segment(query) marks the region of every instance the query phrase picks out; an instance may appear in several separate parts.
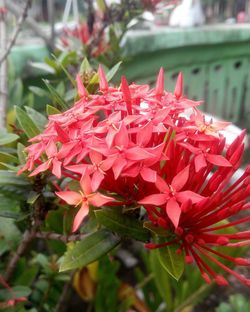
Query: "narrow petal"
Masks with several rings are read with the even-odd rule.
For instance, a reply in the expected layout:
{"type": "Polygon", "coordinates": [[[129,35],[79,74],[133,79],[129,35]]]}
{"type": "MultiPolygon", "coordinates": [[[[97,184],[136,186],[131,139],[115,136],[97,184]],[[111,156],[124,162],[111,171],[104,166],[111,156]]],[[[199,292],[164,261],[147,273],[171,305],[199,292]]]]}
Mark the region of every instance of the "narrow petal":
{"type": "Polygon", "coordinates": [[[161,95],[159,96],[163,95],[164,91],[164,71],[163,67],[161,67],[158,75],[155,89],[155,94],[157,95],[161,95]]]}
{"type": "Polygon", "coordinates": [[[104,174],[102,173],[98,170],[96,170],[93,175],[92,177],[91,184],[92,191],[95,192],[99,187],[101,183],[104,178],[104,174]]]}
{"type": "Polygon", "coordinates": [[[181,209],[179,205],[174,197],[172,197],[167,201],[166,208],[166,212],[168,216],[174,225],[176,229],[177,228],[179,223],[181,213],[181,209]]]}
{"type": "Polygon", "coordinates": [[[77,74],[76,78],[77,88],[78,94],[80,97],[84,97],[88,96],[88,92],[86,90],[84,86],[81,78],[79,74],[77,74]]]}
{"type": "Polygon", "coordinates": [[[77,231],[81,224],[84,218],[88,215],[89,209],[88,205],[84,202],[81,207],[78,211],[74,219],[73,223],[72,232],[73,232],[77,231]]]}
{"type": "Polygon", "coordinates": [[[79,193],[72,191],[63,191],[61,192],[55,192],[56,195],[62,199],[68,204],[71,205],[77,205],[82,201],[82,197],[79,193]]]}
{"type": "Polygon", "coordinates": [[[93,150],[92,149],[89,153],[90,161],[91,159],[92,164],[99,164],[102,160],[102,154],[97,152],[93,150]]]}
{"type": "Polygon", "coordinates": [[[232,165],[226,158],[221,155],[207,154],[206,157],[207,161],[217,166],[222,167],[231,167],[232,165]]]}
{"type": "Polygon", "coordinates": [[[155,156],[144,149],[137,146],[131,148],[125,151],[127,159],[136,161],[139,160],[149,159],[154,157],[155,156]]]}
{"type": "Polygon", "coordinates": [[[99,64],[98,72],[99,80],[100,90],[103,91],[107,91],[108,89],[108,83],[106,78],[105,73],[102,66],[100,65],[99,64]]]}
{"type": "Polygon", "coordinates": [[[171,186],[172,186],[174,190],[178,191],[182,189],[185,185],[187,181],[189,176],[189,172],[190,166],[188,165],[175,176],[172,181],[171,186]]]}
{"type": "Polygon", "coordinates": [[[121,80],[121,88],[123,95],[123,97],[126,103],[127,111],[129,115],[132,115],[131,96],[128,83],[124,75],[123,77],[122,75],[121,80]]]}
{"type": "Polygon", "coordinates": [[[179,99],[182,97],[183,81],[183,75],[181,71],[178,76],[174,92],[174,94],[178,100],[179,99]]]}
{"type": "Polygon", "coordinates": [[[44,163],[43,163],[36,168],[29,176],[32,177],[30,176],[34,176],[49,169],[51,162],[49,159],[48,161],[47,161],[44,163]]]}
{"type": "Polygon", "coordinates": [[[91,185],[91,180],[89,174],[86,172],[85,172],[82,177],[80,181],[80,184],[83,191],[85,195],[91,194],[93,191],[91,185]]]}
{"type": "Polygon", "coordinates": [[[167,201],[167,195],[165,194],[155,194],[147,196],[139,201],[137,202],[140,204],[145,205],[149,205],[160,206],[166,203],[167,201]]]}
{"type": "Polygon", "coordinates": [[[106,196],[102,194],[97,192],[98,193],[93,194],[93,196],[91,196],[88,200],[89,204],[90,204],[96,207],[100,207],[106,204],[106,203],[113,202],[114,200],[114,198],[106,196]]]}
{"type": "Polygon", "coordinates": [[[178,201],[182,203],[188,200],[189,198],[192,202],[193,203],[197,203],[204,199],[205,197],[198,194],[194,192],[188,190],[186,191],[176,193],[176,197],[178,201]]]}

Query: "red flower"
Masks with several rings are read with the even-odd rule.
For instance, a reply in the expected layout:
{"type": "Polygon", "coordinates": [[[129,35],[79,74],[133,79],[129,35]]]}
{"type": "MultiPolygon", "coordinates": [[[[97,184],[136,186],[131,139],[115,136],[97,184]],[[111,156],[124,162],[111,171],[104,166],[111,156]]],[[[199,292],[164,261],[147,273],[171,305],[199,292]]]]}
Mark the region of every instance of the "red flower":
{"type": "Polygon", "coordinates": [[[160,244],[152,243],[145,245],[149,248],[158,248],[175,243],[179,243],[179,251],[185,253],[187,262],[196,262],[204,279],[209,283],[212,278],[219,284],[227,284],[226,279],[216,274],[210,266],[210,261],[234,275],[244,283],[249,284],[249,280],[240,276],[218,259],[223,258],[240,265],[248,265],[249,261],[238,258],[233,258],[214,248],[221,245],[231,248],[247,245],[250,241],[250,232],[236,230],[233,226],[250,221],[248,216],[235,221],[224,222],[230,217],[250,207],[247,202],[250,192],[250,168],[233,185],[228,186],[232,176],[239,167],[244,147],[243,142],[244,132],[229,146],[225,146],[225,139],[220,132],[228,123],[221,122],[206,121],[203,115],[196,107],[199,103],[185,98],[182,92],[182,75],[179,75],[174,94],[164,91],[164,71],[160,70],[155,89],[150,89],[148,85],[129,84],[123,76],[120,87],[110,87],[101,66],[98,71],[100,87],[97,94],[88,94],[83,85],[80,76],[77,76],[77,86],[80,99],[68,110],[60,114],[49,116],[49,122],[44,132],[30,140],[31,144],[27,149],[28,155],[27,163],[19,172],[27,170],[33,175],[46,171],[59,179],[67,178],[78,181],[80,190],[76,192],[65,188],[65,183],[60,184],[65,189],[55,194],[69,204],[80,207],[73,224],[73,231],[77,230],[88,213],[90,205],[100,207],[105,204],[139,207],[144,204],[147,213],[145,219],[150,221],[154,226],[164,228],[171,239],[166,239],[166,243],[160,244]],[[223,233],[223,230],[232,227],[234,234],[223,233]],[[113,200],[118,197],[120,202],[113,200]]]}

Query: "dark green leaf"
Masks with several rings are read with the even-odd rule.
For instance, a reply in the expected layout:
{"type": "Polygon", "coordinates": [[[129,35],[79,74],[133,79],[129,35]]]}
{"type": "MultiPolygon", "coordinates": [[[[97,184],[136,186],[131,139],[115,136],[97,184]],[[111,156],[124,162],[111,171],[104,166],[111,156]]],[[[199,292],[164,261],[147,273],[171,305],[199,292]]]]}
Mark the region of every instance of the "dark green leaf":
{"type": "Polygon", "coordinates": [[[176,251],[179,247],[179,246],[174,244],[172,245],[160,248],[157,250],[160,263],[170,275],[178,281],[182,274],[183,274],[184,268],[184,259],[183,254],[177,254],[176,251]]]}
{"type": "Polygon", "coordinates": [[[17,163],[18,161],[17,157],[16,157],[13,155],[7,153],[1,152],[0,153],[0,162],[7,163],[17,163]]]}
{"type": "Polygon", "coordinates": [[[37,127],[35,123],[30,117],[27,113],[20,108],[16,106],[15,109],[16,109],[16,113],[17,119],[20,125],[29,139],[39,134],[40,132],[39,128],[37,127]]]}
{"type": "Polygon", "coordinates": [[[95,212],[97,220],[103,225],[112,231],[113,231],[124,237],[130,237],[145,242],[149,240],[149,231],[144,228],[142,223],[134,219],[113,210],[107,209],[102,209],[100,210],[96,210],[95,212]]]}
{"type": "Polygon", "coordinates": [[[83,240],[79,242],[73,243],[68,243],[68,249],[63,258],[60,268],[60,272],[64,271],[78,268],[83,267],[97,260],[102,256],[106,254],[119,244],[120,240],[119,238],[115,236],[111,233],[105,230],[101,230],[89,235],[83,240]]]}
{"type": "Polygon", "coordinates": [[[6,301],[13,298],[13,294],[16,298],[25,297],[26,297],[30,295],[31,291],[31,289],[27,287],[23,286],[13,286],[11,293],[8,289],[4,289],[0,290],[0,301],[6,301]]]}

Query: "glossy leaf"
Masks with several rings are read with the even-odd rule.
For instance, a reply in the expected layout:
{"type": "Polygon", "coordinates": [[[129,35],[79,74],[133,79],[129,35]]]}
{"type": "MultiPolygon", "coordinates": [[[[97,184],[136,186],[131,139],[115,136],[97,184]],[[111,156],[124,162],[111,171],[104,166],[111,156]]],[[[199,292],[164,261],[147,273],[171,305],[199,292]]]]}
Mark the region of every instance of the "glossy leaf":
{"type": "Polygon", "coordinates": [[[15,109],[16,109],[16,113],[17,119],[21,127],[29,139],[39,134],[40,132],[39,128],[37,126],[27,113],[20,108],[16,106],[15,109]]]}
{"type": "Polygon", "coordinates": [[[119,244],[120,240],[119,238],[115,236],[111,233],[105,230],[100,230],[92,234],[91,234],[81,241],[73,244],[71,243],[68,244],[68,249],[64,256],[63,260],[60,267],[60,272],[73,269],[79,268],[87,265],[95,261],[102,256],[106,254],[119,244]]]}
{"type": "Polygon", "coordinates": [[[97,220],[103,225],[112,231],[113,231],[124,237],[130,237],[140,241],[147,242],[149,239],[149,232],[147,229],[143,228],[143,224],[140,222],[123,214],[116,212],[113,210],[106,209],[102,209],[100,210],[96,210],[95,212],[97,220]]]}
{"type": "Polygon", "coordinates": [[[181,255],[176,253],[176,249],[177,250],[179,246],[174,244],[175,245],[172,245],[160,248],[157,250],[158,254],[159,260],[164,269],[174,278],[178,281],[183,273],[184,271],[184,258],[182,254],[181,255]]]}

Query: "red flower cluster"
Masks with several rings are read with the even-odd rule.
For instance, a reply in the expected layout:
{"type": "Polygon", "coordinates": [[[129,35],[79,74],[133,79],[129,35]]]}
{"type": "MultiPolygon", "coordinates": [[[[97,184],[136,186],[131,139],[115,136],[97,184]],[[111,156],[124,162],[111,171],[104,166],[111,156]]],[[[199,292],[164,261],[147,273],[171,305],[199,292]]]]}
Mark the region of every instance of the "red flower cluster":
{"type": "Polygon", "coordinates": [[[89,95],[85,89],[79,76],[77,78],[78,93],[80,98],[71,109],[60,114],[49,116],[49,122],[44,132],[30,140],[33,144],[28,147],[28,160],[22,171],[29,170],[33,176],[48,170],[59,179],[63,177],[69,177],[80,182],[80,191],[76,192],[68,189],[55,193],[68,204],[80,207],[74,221],[73,232],[78,229],[82,221],[88,213],[89,205],[100,207],[106,204],[134,207],[145,206],[147,220],[156,228],[165,229],[167,242],[160,244],[152,243],[146,244],[146,248],[158,248],[172,244],[179,244],[179,252],[185,253],[187,263],[196,262],[205,281],[209,283],[212,279],[222,286],[228,283],[224,277],[214,272],[207,262],[212,262],[244,283],[250,286],[250,280],[238,274],[222,263],[219,259],[226,259],[239,265],[250,265],[248,260],[240,258],[233,258],[213,248],[221,245],[230,248],[250,244],[250,231],[237,232],[232,234],[223,233],[224,230],[250,220],[249,216],[225,223],[225,220],[250,207],[246,201],[250,193],[250,168],[234,183],[229,186],[229,181],[239,166],[244,147],[243,142],[245,131],[229,146],[225,146],[225,139],[219,131],[228,125],[222,122],[207,122],[202,113],[196,108],[199,103],[188,99],[182,95],[182,74],[178,77],[174,94],[164,90],[164,71],[160,70],[155,89],[150,89],[148,85],[128,84],[124,76],[118,88],[109,86],[101,66],[99,72],[100,87],[97,94],[89,95]]]}

